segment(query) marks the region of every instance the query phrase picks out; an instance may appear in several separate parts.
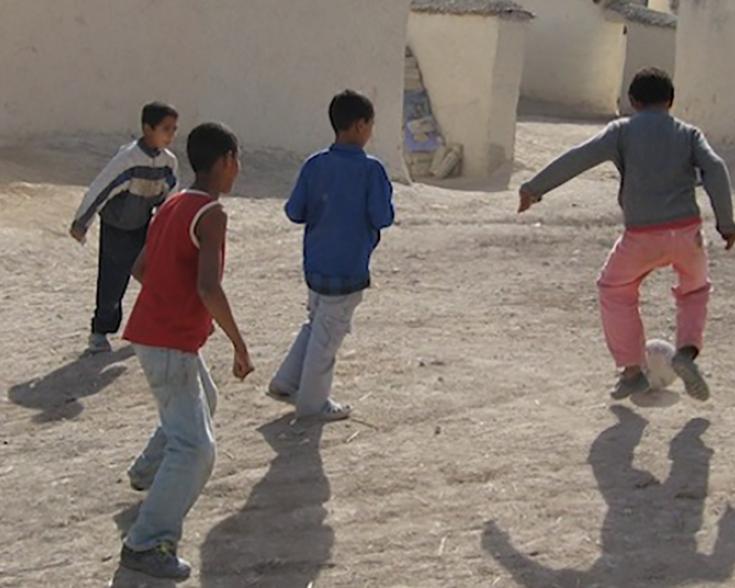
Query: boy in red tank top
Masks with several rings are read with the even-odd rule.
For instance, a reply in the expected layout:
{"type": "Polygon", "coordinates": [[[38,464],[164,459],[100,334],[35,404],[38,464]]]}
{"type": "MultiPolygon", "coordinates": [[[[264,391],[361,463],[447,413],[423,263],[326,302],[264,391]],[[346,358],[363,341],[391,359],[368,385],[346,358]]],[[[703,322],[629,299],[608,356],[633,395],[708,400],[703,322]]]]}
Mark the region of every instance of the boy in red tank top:
{"type": "Polygon", "coordinates": [[[225,253],[226,215],[218,199],[220,194],[230,192],[240,169],[237,139],[230,130],[220,124],[208,123],[195,128],[188,137],[187,153],[196,178],[192,187],[168,199],[155,216],[148,232],[145,246],[133,268],[133,276],[143,284],[123,337],[132,342],[158,406],[161,423],[128,472],[134,490],[148,491],[136,521],[124,539],[120,565],[152,576],[180,580],[190,576],[190,564],[177,557],[176,548],[182,534],[183,519],[196,501],[211,473],[215,456],[212,416],[215,410],[217,391],[199,352],[213,330],[213,319],[228,336],[234,347],[233,374],[242,381],[254,368],[221,284],[225,253]]]}

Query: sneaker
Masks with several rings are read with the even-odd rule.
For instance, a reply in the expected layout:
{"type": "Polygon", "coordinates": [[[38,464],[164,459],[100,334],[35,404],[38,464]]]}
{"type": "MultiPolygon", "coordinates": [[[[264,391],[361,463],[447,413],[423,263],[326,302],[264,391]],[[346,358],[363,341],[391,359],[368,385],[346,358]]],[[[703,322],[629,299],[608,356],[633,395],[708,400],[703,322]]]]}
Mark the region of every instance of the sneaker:
{"type": "Polygon", "coordinates": [[[171,579],[175,581],[182,581],[188,579],[191,573],[191,567],[189,563],[177,557],[175,545],[165,542],[152,549],[145,551],[137,552],[123,545],[121,553],[120,565],[128,569],[142,573],[152,577],[171,579]]]}
{"type": "Polygon", "coordinates": [[[710,395],[709,387],[693,358],[689,355],[680,351],[676,353],[672,360],[672,368],[684,383],[686,391],[692,398],[701,401],[706,401],[710,395]]]}
{"type": "Polygon", "coordinates": [[[634,394],[645,393],[651,390],[651,386],[645,375],[642,372],[631,378],[626,378],[621,375],[614,389],[610,392],[610,396],[615,400],[622,400],[634,394]]]}
{"type": "Polygon", "coordinates": [[[352,410],[350,405],[343,405],[335,402],[330,399],[328,399],[321,411],[315,415],[314,415],[317,419],[329,422],[347,419],[350,417],[352,410]]]}
{"type": "Polygon", "coordinates": [[[106,334],[92,333],[89,338],[86,353],[94,355],[95,354],[103,353],[112,351],[111,347],[106,334]]]}
{"type": "Polygon", "coordinates": [[[142,480],[135,476],[130,468],[127,472],[130,485],[133,490],[137,492],[144,492],[148,490],[151,484],[145,484],[142,480]]]}
{"type": "Polygon", "coordinates": [[[266,395],[275,400],[279,402],[288,403],[286,404],[295,405],[295,399],[293,395],[284,391],[280,389],[273,383],[271,383],[266,393],[266,395]]]}

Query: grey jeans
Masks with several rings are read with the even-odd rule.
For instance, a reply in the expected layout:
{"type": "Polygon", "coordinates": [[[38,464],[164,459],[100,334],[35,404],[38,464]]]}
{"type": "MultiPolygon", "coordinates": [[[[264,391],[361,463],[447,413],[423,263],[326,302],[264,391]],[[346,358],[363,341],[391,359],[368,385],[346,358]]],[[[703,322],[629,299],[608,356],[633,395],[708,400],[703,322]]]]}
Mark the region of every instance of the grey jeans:
{"type": "Polygon", "coordinates": [[[125,544],[131,549],[138,551],[148,550],[163,542],[177,544],[182,535],[183,520],[199,496],[211,473],[215,458],[215,444],[212,421],[217,401],[217,390],[201,356],[170,349],[135,345],[135,350],[157,403],[161,422],[143,451],[130,468],[129,473],[131,480],[142,489],[148,489],[148,494],[141,506],[137,519],[125,538],[125,544]]]}
{"type": "Polygon", "coordinates": [[[283,392],[295,397],[297,416],[306,416],[315,414],[321,411],[330,395],[337,352],[346,335],[350,332],[352,318],[363,297],[363,292],[358,292],[342,296],[327,296],[309,290],[308,307],[308,321],[304,324],[272,381],[272,385],[283,392]]]}

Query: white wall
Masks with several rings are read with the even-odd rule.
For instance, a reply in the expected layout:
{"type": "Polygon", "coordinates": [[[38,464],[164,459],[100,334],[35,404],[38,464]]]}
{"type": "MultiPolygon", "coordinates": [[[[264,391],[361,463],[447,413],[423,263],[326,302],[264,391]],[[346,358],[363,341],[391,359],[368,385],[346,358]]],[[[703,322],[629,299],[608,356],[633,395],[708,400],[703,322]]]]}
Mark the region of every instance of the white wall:
{"type": "Polygon", "coordinates": [[[686,120],[701,127],[714,143],[735,143],[735,0],[687,0],[680,3],[677,41],[676,74],[677,95],[676,108],[677,114],[686,120]]]}
{"type": "Polygon", "coordinates": [[[649,0],[648,4],[648,8],[661,12],[672,13],[670,0],[649,0]]]}
{"type": "Polygon", "coordinates": [[[205,119],[219,119],[232,126],[246,145],[286,149],[306,153],[328,144],[333,137],[326,114],[331,95],[347,87],[366,93],[375,101],[377,114],[376,135],[370,148],[390,166],[393,174],[402,177],[402,116],[403,60],[410,0],[218,0],[214,3],[197,0],[3,0],[0,21],[0,71],[3,79],[0,100],[0,135],[7,137],[33,134],[137,131],[140,106],[151,99],[171,100],[181,111],[183,132],[205,119]]]}
{"type": "Polygon", "coordinates": [[[488,176],[505,162],[513,159],[515,138],[516,114],[522,68],[526,23],[479,15],[436,14],[411,12],[408,30],[409,44],[419,63],[425,85],[431,100],[433,112],[448,143],[463,144],[463,175],[479,177],[488,176]]]}
{"type": "Polygon", "coordinates": [[[597,115],[608,115],[616,113],[625,56],[625,43],[622,24],[605,20],[603,8],[589,0],[523,0],[522,5],[537,16],[529,25],[524,74],[521,91],[523,97],[532,100],[561,105],[580,114],[597,115]]]}
{"type": "Polygon", "coordinates": [[[627,41],[625,66],[620,96],[620,105],[622,113],[629,114],[633,111],[628,98],[628,89],[636,73],[646,67],[658,67],[673,76],[674,72],[676,49],[676,29],[664,27],[649,26],[635,22],[628,22],[627,27],[627,41]]]}

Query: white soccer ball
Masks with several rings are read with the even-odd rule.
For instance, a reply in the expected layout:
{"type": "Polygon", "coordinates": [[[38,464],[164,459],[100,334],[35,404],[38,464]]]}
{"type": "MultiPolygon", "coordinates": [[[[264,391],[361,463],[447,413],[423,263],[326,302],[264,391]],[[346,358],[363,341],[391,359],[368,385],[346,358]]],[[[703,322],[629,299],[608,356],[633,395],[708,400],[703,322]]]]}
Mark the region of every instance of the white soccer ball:
{"type": "Polygon", "coordinates": [[[645,369],[645,373],[653,390],[661,390],[665,389],[676,381],[677,376],[672,367],[672,360],[675,354],[676,350],[674,346],[666,341],[658,339],[653,339],[646,342],[646,358],[647,364],[645,369]]]}

